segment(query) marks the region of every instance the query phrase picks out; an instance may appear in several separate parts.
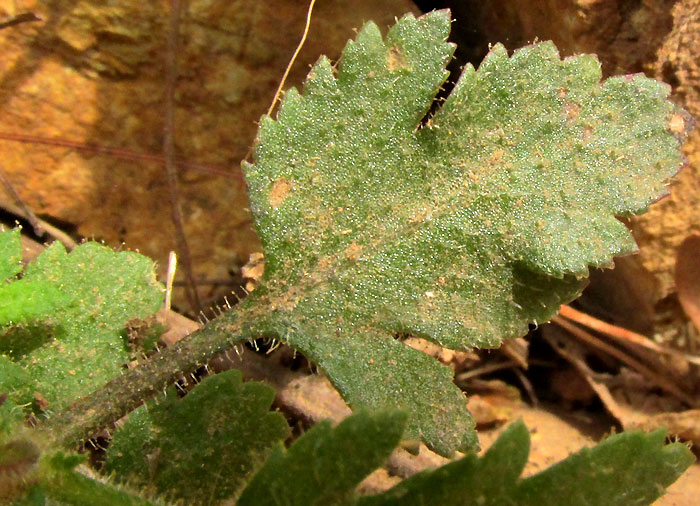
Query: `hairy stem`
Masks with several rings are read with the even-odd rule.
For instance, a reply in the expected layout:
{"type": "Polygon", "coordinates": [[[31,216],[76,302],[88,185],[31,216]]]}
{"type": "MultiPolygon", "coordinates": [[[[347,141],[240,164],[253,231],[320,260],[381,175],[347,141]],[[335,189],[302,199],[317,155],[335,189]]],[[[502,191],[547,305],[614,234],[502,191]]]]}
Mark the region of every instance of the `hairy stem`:
{"type": "Polygon", "coordinates": [[[73,446],[85,439],[98,430],[114,422],[140,405],[151,396],[161,392],[169,385],[203,365],[217,355],[229,350],[239,343],[259,336],[259,332],[254,329],[255,325],[251,325],[255,320],[259,312],[250,310],[250,304],[243,303],[190,335],[175,345],[158,353],[91,394],[80,399],[42,423],[39,429],[48,433],[48,437],[56,443],[68,447],[73,446]]]}

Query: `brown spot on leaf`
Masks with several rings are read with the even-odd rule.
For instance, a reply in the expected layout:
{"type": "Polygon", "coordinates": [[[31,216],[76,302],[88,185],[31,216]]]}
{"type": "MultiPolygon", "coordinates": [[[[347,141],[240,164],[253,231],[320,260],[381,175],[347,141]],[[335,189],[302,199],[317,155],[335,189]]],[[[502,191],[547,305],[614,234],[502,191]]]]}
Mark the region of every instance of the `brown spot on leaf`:
{"type": "Polygon", "coordinates": [[[591,136],[593,132],[593,128],[589,126],[586,126],[584,129],[582,137],[582,140],[587,141],[591,136]]]}
{"type": "Polygon", "coordinates": [[[315,270],[320,273],[325,275],[327,273],[331,271],[334,261],[333,257],[324,256],[319,258],[316,265],[315,270]]]}
{"type": "Polygon", "coordinates": [[[500,164],[503,159],[503,151],[499,149],[495,149],[491,155],[489,159],[489,161],[492,165],[496,165],[500,164]]]}
{"type": "Polygon", "coordinates": [[[565,112],[568,122],[571,123],[575,122],[578,118],[579,114],[579,106],[576,104],[568,102],[565,106],[565,112]]]}
{"type": "Polygon", "coordinates": [[[426,216],[424,213],[414,213],[410,215],[408,220],[410,224],[414,224],[419,223],[425,220],[426,216]]]}
{"type": "Polygon", "coordinates": [[[686,124],[685,120],[681,114],[676,113],[670,118],[669,123],[669,128],[673,133],[678,135],[683,134],[686,128],[686,124]]]}
{"type": "Polygon", "coordinates": [[[364,246],[358,244],[354,241],[345,249],[344,254],[345,258],[353,262],[358,261],[361,255],[364,246]]]}
{"type": "Polygon", "coordinates": [[[387,57],[387,63],[388,69],[392,72],[396,70],[406,68],[407,64],[406,58],[399,48],[393,46],[389,51],[387,57]]]}
{"type": "Polygon", "coordinates": [[[288,196],[292,188],[292,182],[285,178],[281,178],[273,182],[269,192],[269,199],[270,203],[273,208],[277,208],[288,196]]]}
{"type": "Polygon", "coordinates": [[[35,391],[33,394],[34,400],[36,404],[36,405],[41,411],[45,411],[47,410],[49,406],[49,402],[41,392],[35,391]]]}

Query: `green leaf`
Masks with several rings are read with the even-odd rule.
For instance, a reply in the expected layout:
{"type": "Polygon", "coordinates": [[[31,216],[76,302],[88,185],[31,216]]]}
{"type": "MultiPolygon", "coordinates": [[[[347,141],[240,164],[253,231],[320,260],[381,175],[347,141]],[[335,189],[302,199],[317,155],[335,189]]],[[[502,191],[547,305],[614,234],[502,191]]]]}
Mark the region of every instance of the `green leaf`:
{"type": "Polygon", "coordinates": [[[565,497],[571,506],[594,504],[602,506],[631,506],[652,504],[694,461],[695,457],[687,446],[681,443],[665,444],[665,430],[661,429],[651,433],[633,432],[615,435],[591,449],[583,449],[562,462],[522,482],[514,495],[516,504],[539,506],[560,504],[561,498],[565,497]]]}
{"type": "Polygon", "coordinates": [[[526,463],[529,450],[529,433],[520,420],[509,427],[481,459],[473,455],[446,465],[434,471],[426,471],[405,480],[385,493],[362,498],[357,502],[357,506],[462,506],[466,505],[497,506],[508,504],[523,506],[559,506],[566,497],[566,504],[572,506],[585,506],[593,504],[600,506],[640,506],[652,504],[694,461],[694,456],[685,445],[678,443],[664,445],[664,430],[648,434],[640,432],[625,433],[613,436],[592,448],[583,449],[540,473],[525,479],[518,479],[526,463]]]}
{"type": "MultiPolygon", "coordinates": [[[[69,300],[56,286],[43,282],[33,282],[23,279],[7,284],[0,285],[0,328],[7,329],[13,327],[26,326],[34,320],[41,319],[53,314],[62,305],[69,300]]],[[[7,353],[11,351],[14,347],[6,343],[3,335],[3,343],[0,347],[0,351],[7,353]]]]}
{"type": "Polygon", "coordinates": [[[21,242],[20,229],[16,228],[7,232],[0,227],[0,281],[5,281],[14,277],[22,271],[21,258],[22,260],[22,247],[21,242]]]}
{"type": "Polygon", "coordinates": [[[407,437],[423,437],[430,447],[443,454],[475,445],[473,423],[447,371],[393,340],[398,333],[410,333],[454,349],[498,346],[504,338],[524,335],[530,323],[544,322],[581,291],[590,266],[611,266],[612,256],[634,251],[635,243],[617,216],[640,211],[665,192],[665,185],[682,164],[678,138],[684,137],[684,114],[668,101],[669,86],[638,76],[611,78],[600,84],[600,65],[593,55],[561,59],[553,43],[531,45],[509,56],[501,45],[494,46],[477,72],[468,65],[450,97],[424,125],[420,124],[446,78],[453,45],[446,43],[450,22],[448,11],[437,11],[416,19],[405,15],[383,40],[377,26],[369,22],[346,48],[337,69],[323,56],[311,70],[302,94],[293,89],[286,93],[277,119],[262,118],[254,164],[245,167],[253,214],[266,256],[265,280],[246,305],[267,308],[258,330],[294,345],[324,370],[352,407],[402,408],[411,412],[407,437]]]}
{"type": "Polygon", "coordinates": [[[19,280],[14,279],[22,270],[21,258],[22,252],[20,229],[16,228],[10,231],[0,230],[0,279],[8,282],[0,284],[0,354],[6,354],[15,359],[20,359],[32,350],[40,346],[50,339],[50,319],[46,315],[53,315],[61,305],[66,302],[66,298],[57,287],[42,282],[31,282],[25,279],[19,280]],[[46,321],[39,323],[34,320],[42,319],[46,321]]]}
{"type": "Polygon", "coordinates": [[[114,506],[150,506],[165,505],[163,502],[149,500],[136,493],[111,484],[87,477],[79,472],[71,470],[55,472],[50,480],[45,481],[38,492],[51,500],[47,504],[58,504],[68,506],[92,506],[100,504],[114,506]]]}
{"type": "Polygon", "coordinates": [[[264,465],[254,476],[238,501],[237,506],[303,506],[348,504],[352,497],[354,489],[361,480],[382,464],[401,439],[405,423],[405,415],[399,412],[382,412],[372,415],[365,412],[360,412],[347,418],[333,429],[329,421],[320,422],[297,440],[286,452],[280,444],[271,454],[264,465]]]}
{"type": "Polygon", "coordinates": [[[133,252],[116,252],[96,243],[85,243],[69,254],[61,244],[53,243],[25,271],[23,279],[3,286],[0,313],[6,320],[0,322],[3,334],[0,340],[0,363],[0,392],[10,392],[16,404],[27,404],[40,397],[43,411],[60,409],[121,373],[129,355],[124,336],[124,327],[131,318],[144,318],[154,313],[162,302],[162,289],[155,279],[154,263],[149,259],[133,252]]]}
{"type": "Polygon", "coordinates": [[[5,356],[0,355],[0,393],[5,394],[9,394],[10,399],[16,399],[21,397],[23,391],[28,389],[33,391],[35,386],[33,378],[30,371],[5,356]]]}
{"type": "MultiPolygon", "coordinates": [[[[67,455],[60,452],[50,455],[43,456],[38,466],[38,472],[26,477],[27,471],[22,475],[17,476],[18,481],[23,479],[21,495],[12,504],[16,506],[34,505],[39,506],[49,505],[82,506],[104,505],[117,506],[153,506],[166,504],[159,501],[151,501],[136,493],[121,486],[83,474],[76,466],[84,461],[84,456],[76,455],[67,455]]],[[[36,461],[38,453],[33,456],[36,461]]]]}
{"type": "Polygon", "coordinates": [[[3,436],[12,432],[24,419],[21,409],[16,406],[8,397],[8,394],[4,393],[0,393],[0,440],[3,440],[3,436]]]}
{"type": "Polygon", "coordinates": [[[0,503],[4,504],[8,504],[13,500],[21,496],[28,487],[35,479],[36,469],[40,454],[38,447],[32,442],[26,439],[15,439],[0,444],[0,503]]]}
{"type": "Polygon", "coordinates": [[[205,379],[181,400],[173,392],[158,404],[139,409],[132,413],[124,427],[117,431],[107,453],[106,470],[115,474],[118,479],[140,486],[152,485],[158,492],[188,504],[214,504],[233,495],[256,468],[260,466],[275,443],[289,436],[289,428],[282,414],[269,411],[275,392],[265,384],[252,382],[242,383],[240,371],[231,370],[205,379]]]}

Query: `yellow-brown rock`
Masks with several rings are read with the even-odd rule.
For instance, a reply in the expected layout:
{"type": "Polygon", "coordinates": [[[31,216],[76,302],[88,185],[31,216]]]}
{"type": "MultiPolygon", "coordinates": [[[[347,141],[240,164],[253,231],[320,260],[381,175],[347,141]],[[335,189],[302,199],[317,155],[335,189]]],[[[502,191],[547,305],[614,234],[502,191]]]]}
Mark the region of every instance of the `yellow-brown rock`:
{"type": "MultiPolygon", "coordinates": [[[[164,105],[164,69],[169,2],[122,0],[99,2],[67,0],[1,0],[0,19],[28,11],[38,14],[43,21],[19,25],[0,31],[0,113],[3,119],[0,133],[52,139],[158,155],[162,153],[164,105]]],[[[225,279],[259,247],[248,213],[246,191],[239,166],[254,138],[258,119],[266,110],[303,30],[307,5],[297,0],[190,0],[183,13],[178,55],[179,77],[176,88],[176,148],[179,159],[216,168],[217,174],[185,167],[180,172],[182,208],[197,278],[225,279]]],[[[25,201],[37,213],[73,225],[80,235],[102,239],[115,247],[122,243],[157,259],[163,269],[175,242],[163,165],[59,145],[0,140],[1,165],[25,201]]],[[[320,53],[336,59],[355,28],[371,18],[381,26],[392,25],[394,17],[415,9],[409,0],[376,1],[360,0],[324,0],[316,5],[309,38],[288,82],[298,85],[320,53]]],[[[208,286],[200,294],[206,298],[208,286]]]]}

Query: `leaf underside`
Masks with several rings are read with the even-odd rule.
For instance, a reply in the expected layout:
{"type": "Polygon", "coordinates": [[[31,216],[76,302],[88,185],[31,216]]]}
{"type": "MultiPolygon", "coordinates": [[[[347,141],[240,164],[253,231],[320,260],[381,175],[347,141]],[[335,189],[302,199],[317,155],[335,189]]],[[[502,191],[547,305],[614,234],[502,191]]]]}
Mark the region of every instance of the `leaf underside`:
{"type": "Polygon", "coordinates": [[[684,113],[667,101],[669,87],[641,76],[615,77],[601,83],[600,63],[590,54],[562,59],[552,43],[534,44],[509,55],[501,45],[494,46],[477,71],[468,65],[449,97],[425,124],[421,123],[447,76],[445,68],[454,46],[446,42],[450,21],[448,11],[436,11],[417,19],[407,14],[383,38],[375,24],[369,22],[347,46],[337,69],[323,56],[311,70],[301,95],[293,88],[285,96],[277,119],[263,117],[253,164],[245,167],[253,214],[266,256],[264,282],[247,303],[263,303],[270,311],[260,330],[290,343],[324,369],[351,407],[400,408],[410,411],[408,437],[421,437],[442,455],[476,444],[463,397],[440,364],[416,357],[417,352],[393,340],[398,333],[409,333],[454,349],[498,346],[504,338],[524,335],[530,323],[545,322],[564,304],[580,294],[590,266],[610,266],[613,256],[633,252],[636,244],[617,216],[640,212],[663,194],[668,180],[683,165],[678,142],[685,134],[684,113]]]}
{"type": "Polygon", "coordinates": [[[262,118],[255,164],[245,167],[253,212],[267,258],[263,289],[255,295],[272,309],[266,329],[301,350],[324,369],[351,406],[396,407],[412,410],[408,435],[423,437],[430,446],[444,454],[473,444],[472,423],[455,388],[437,363],[424,362],[416,371],[416,352],[390,342],[397,333],[409,333],[455,349],[498,346],[503,338],[525,334],[528,324],[547,321],[561,305],[579,295],[590,266],[609,266],[613,256],[635,251],[635,243],[617,216],[640,211],[664,193],[665,184],[682,165],[677,132],[670,132],[669,121],[684,116],[667,100],[668,86],[640,76],[610,78],[600,85],[601,67],[593,55],[562,59],[551,42],[527,46],[509,57],[503,46],[494,46],[477,72],[468,65],[449,97],[421,128],[421,122],[447,75],[445,68],[454,48],[446,41],[450,20],[445,10],[414,19],[410,14],[399,21],[384,39],[371,22],[345,48],[337,73],[323,56],[310,72],[302,95],[292,89],[285,95],[277,120],[262,118]],[[422,377],[441,378],[429,385],[433,392],[427,399],[417,380],[422,377]],[[436,413],[430,406],[450,415],[435,429],[436,413]]]}

